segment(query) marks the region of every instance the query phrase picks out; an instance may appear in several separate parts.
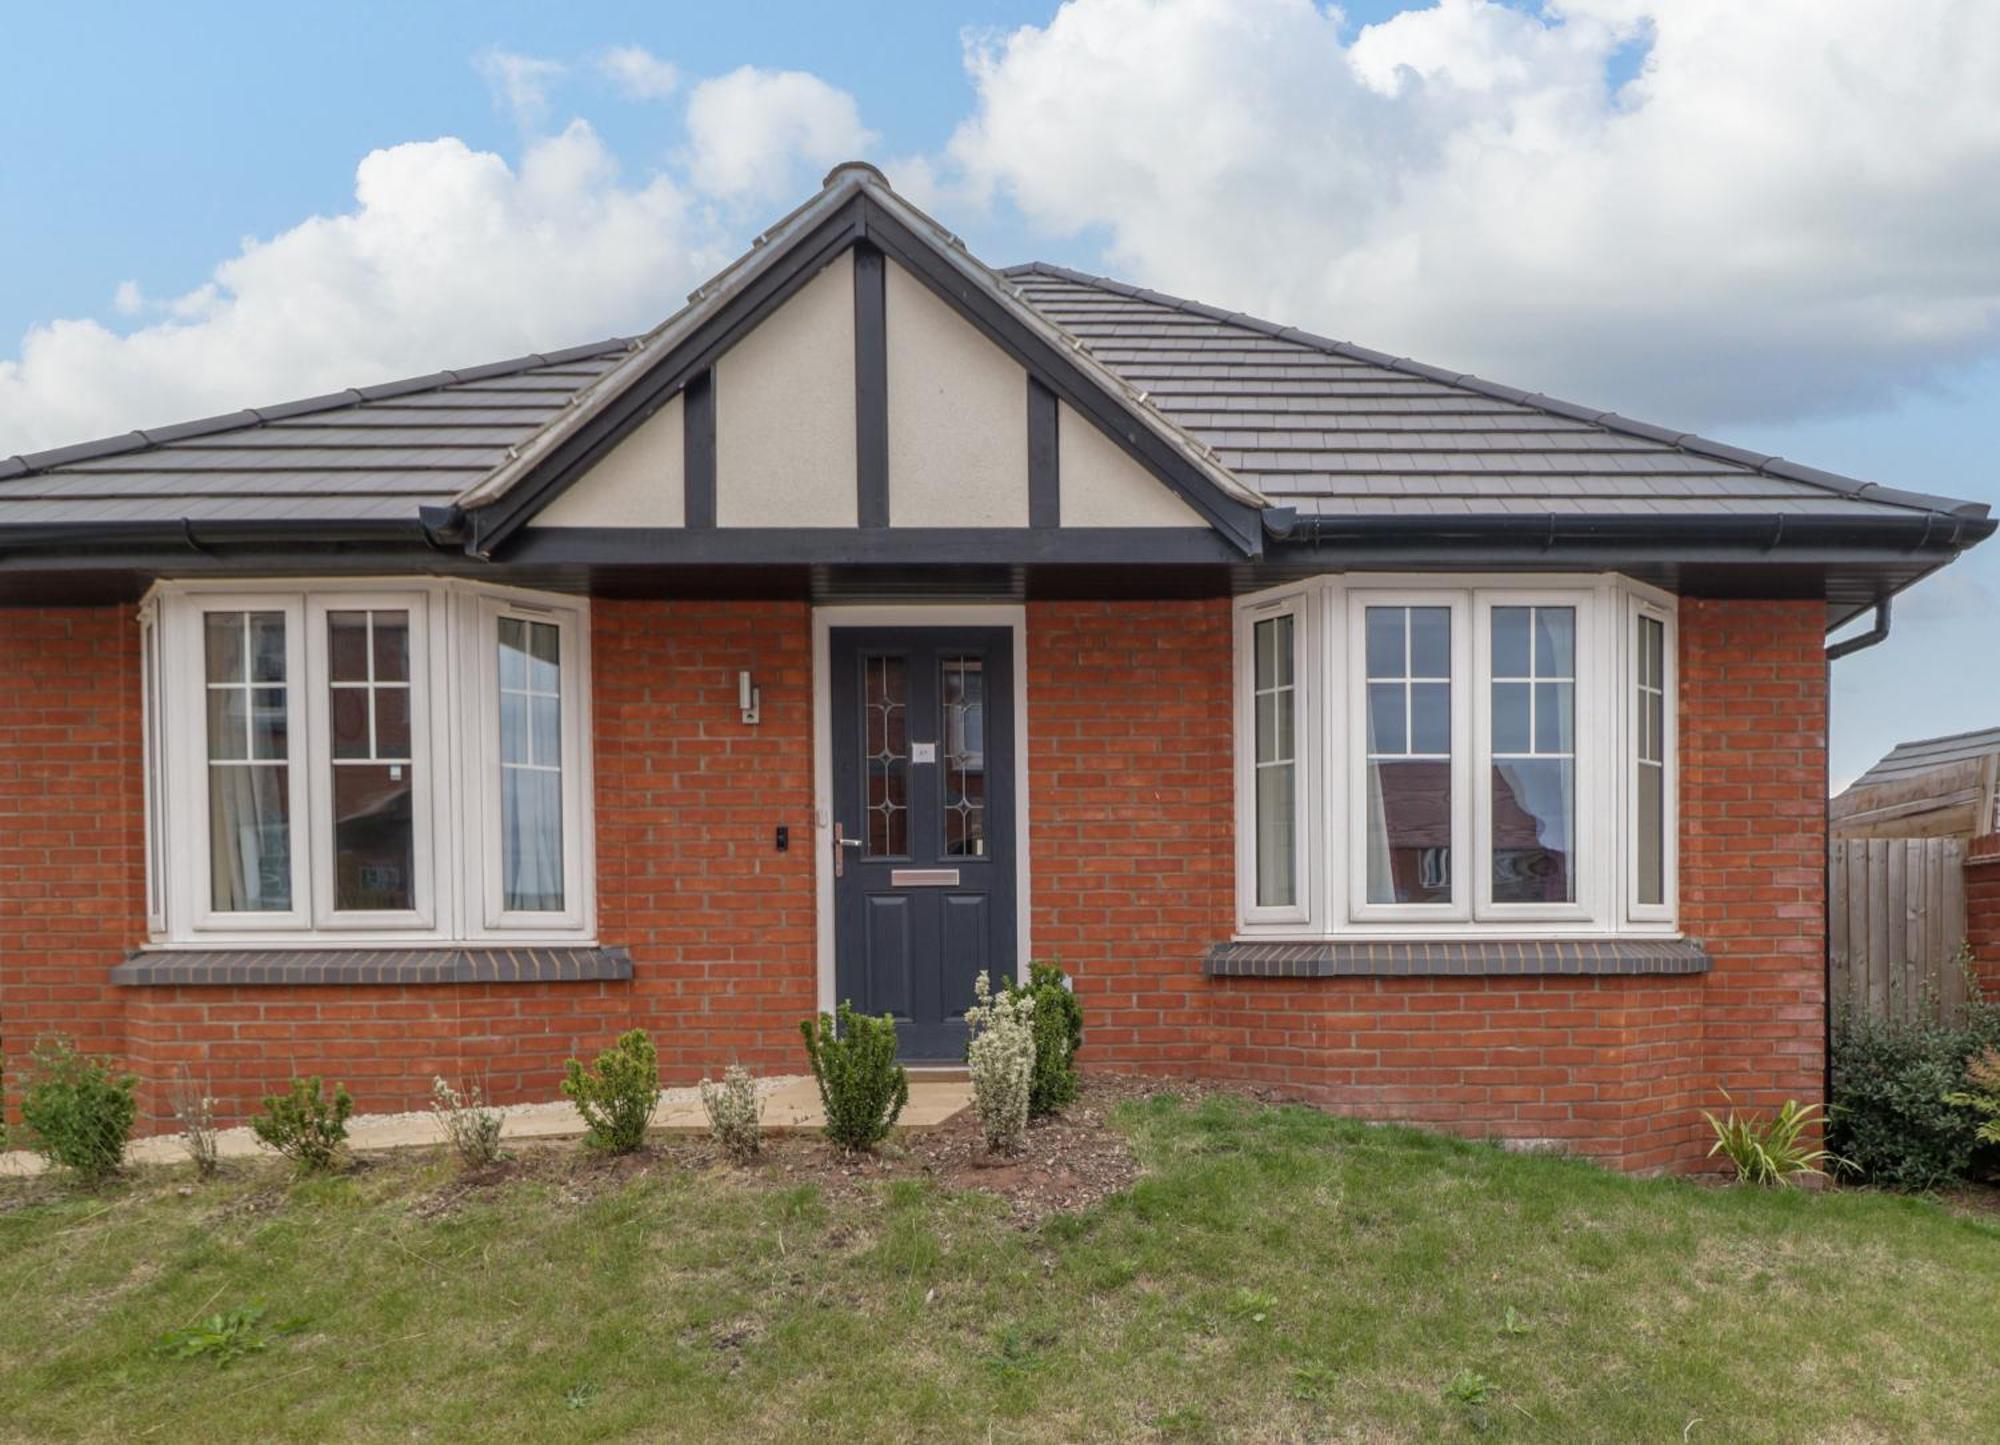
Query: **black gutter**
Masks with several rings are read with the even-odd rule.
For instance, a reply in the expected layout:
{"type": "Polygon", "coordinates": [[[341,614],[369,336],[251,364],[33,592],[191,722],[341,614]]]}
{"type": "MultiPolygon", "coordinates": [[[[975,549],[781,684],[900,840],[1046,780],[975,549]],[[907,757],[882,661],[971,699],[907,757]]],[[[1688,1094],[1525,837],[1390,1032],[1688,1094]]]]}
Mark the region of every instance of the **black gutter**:
{"type": "Polygon", "coordinates": [[[1893,598],[1885,597],[1877,605],[1875,611],[1876,619],[1874,625],[1866,632],[1838,643],[1830,644],[1824,651],[1829,664],[1842,658],[1872,647],[1887,639],[1890,634],[1893,598]]]}

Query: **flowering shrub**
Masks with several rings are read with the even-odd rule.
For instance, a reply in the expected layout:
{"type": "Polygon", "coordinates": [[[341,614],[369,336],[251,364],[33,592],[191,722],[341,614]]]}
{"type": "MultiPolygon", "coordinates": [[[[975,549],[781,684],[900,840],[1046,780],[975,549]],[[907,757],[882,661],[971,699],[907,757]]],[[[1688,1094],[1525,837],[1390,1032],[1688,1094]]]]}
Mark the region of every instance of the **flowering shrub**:
{"type": "Polygon", "coordinates": [[[462,1092],[441,1076],[433,1078],[432,1110],[450,1147],[464,1168],[475,1171],[491,1167],[500,1160],[503,1117],[498,1110],[487,1107],[483,1091],[477,1083],[468,1083],[462,1092]]]}
{"type": "Polygon", "coordinates": [[[1032,1080],[1036,1065],[1035,998],[1032,992],[1011,991],[995,996],[991,991],[987,974],[982,971],[974,982],[976,1005],[965,1013],[971,1034],[967,1056],[975,1100],[989,1150],[998,1153],[1016,1153],[1025,1139],[1032,1080]]]}
{"type": "Polygon", "coordinates": [[[748,1163],[758,1155],[761,1146],[759,1105],[754,1080],[740,1064],[730,1064],[719,1086],[704,1078],[700,1085],[700,1096],[709,1121],[713,1138],[729,1157],[739,1163],[748,1163]]]}

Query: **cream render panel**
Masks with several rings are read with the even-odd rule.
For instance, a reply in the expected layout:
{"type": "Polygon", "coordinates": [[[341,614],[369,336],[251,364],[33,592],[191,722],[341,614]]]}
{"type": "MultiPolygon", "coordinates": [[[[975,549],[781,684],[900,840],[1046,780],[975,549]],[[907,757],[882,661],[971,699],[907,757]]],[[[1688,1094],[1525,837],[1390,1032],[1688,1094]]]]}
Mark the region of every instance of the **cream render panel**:
{"type": "Polygon", "coordinates": [[[556,499],[538,516],[534,525],[553,527],[681,527],[685,519],[683,399],[676,395],[556,499]]]}
{"type": "Polygon", "coordinates": [[[892,527],[1026,527],[1029,523],[1027,467],[1027,371],[903,268],[892,261],[886,263],[889,510],[892,527]]]}
{"type": "Polygon", "coordinates": [[[1058,443],[1061,523],[1065,527],[1206,527],[1208,522],[1090,422],[1065,403],[1058,404],[1058,443]]]}
{"type": "Polygon", "coordinates": [[[854,527],[858,525],[853,262],[845,252],[725,353],[715,365],[716,452],[716,520],[719,527],[854,527]]]}

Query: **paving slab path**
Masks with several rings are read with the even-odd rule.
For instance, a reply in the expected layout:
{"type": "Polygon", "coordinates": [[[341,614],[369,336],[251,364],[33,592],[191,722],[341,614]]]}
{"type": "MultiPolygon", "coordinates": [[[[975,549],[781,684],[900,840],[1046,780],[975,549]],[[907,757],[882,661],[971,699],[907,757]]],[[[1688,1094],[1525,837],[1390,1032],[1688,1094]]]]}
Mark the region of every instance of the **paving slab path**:
{"type": "MultiPolygon", "coordinates": [[[[442,1146],[445,1141],[442,1127],[429,1111],[355,1116],[348,1121],[348,1145],[357,1152],[442,1146]]],[[[770,1133],[822,1128],[824,1115],[815,1082],[808,1076],[759,1080],[762,1125],[770,1133]]],[[[530,1140],[580,1137],[586,1129],[574,1106],[566,1100],[501,1107],[503,1140],[530,1140]]],[[[909,1100],[897,1127],[923,1130],[947,1122],[971,1103],[971,1085],[962,1079],[912,1079],[909,1100]]],[[[650,1125],[654,1130],[672,1134],[707,1133],[708,1123],[696,1088],[675,1088],[664,1092],[650,1125]]],[[[189,1159],[180,1134],[163,1134],[132,1141],[126,1152],[130,1164],[179,1164],[189,1159]]],[[[222,1130],[216,1138],[222,1159],[270,1155],[247,1126],[222,1130]]],[[[31,1150],[0,1153],[0,1177],[32,1177],[44,1171],[44,1160],[31,1150]]]]}

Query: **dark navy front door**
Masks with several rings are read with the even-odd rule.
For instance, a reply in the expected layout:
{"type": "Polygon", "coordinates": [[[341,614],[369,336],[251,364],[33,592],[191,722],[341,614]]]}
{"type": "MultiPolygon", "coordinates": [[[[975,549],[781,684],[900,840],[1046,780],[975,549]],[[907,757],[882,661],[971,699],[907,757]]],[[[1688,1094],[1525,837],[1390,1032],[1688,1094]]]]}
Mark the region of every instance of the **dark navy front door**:
{"type": "Polygon", "coordinates": [[[830,633],[836,996],[866,1013],[894,1015],[904,1059],[962,1061],[975,977],[985,970],[997,985],[1016,976],[1012,636],[1007,628],[835,628],[830,633]]]}

